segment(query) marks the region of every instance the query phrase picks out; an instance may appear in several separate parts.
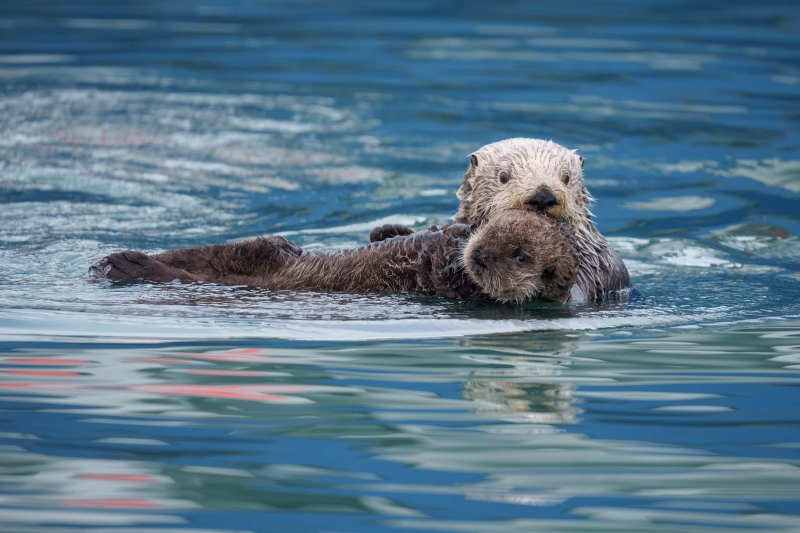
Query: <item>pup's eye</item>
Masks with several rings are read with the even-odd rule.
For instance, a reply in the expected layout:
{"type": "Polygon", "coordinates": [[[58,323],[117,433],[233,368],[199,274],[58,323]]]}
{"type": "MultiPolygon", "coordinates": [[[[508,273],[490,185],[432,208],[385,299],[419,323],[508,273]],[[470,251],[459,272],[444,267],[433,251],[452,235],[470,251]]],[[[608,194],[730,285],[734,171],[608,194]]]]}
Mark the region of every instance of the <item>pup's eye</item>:
{"type": "Polygon", "coordinates": [[[526,261],[526,257],[523,255],[519,255],[516,257],[516,261],[521,264],[524,264],[526,261]]]}
{"type": "Polygon", "coordinates": [[[504,184],[508,182],[509,178],[509,173],[506,171],[501,171],[499,175],[499,179],[502,184],[504,184]]]}
{"type": "Polygon", "coordinates": [[[556,271],[556,267],[552,266],[547,268],[543,271],[543,276],[548,278],[553,277],[556,271]]]}
{"type": "Polygon", "coordinates": [[[570,175],[569,172],[564,172],[561,177],[561,180],[565,185],[569,183],[570,179],[570,175]]]}

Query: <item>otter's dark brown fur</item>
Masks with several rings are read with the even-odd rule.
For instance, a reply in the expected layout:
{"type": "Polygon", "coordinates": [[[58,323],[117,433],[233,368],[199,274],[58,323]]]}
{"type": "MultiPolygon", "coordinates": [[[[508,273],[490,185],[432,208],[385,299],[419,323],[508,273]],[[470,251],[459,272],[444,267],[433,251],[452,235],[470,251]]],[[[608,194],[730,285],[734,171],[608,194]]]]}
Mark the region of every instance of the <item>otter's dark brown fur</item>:
{"type": "MultiPolygon", "coordinates": [[[[453,219],[456,223],[480,224],[499,210],[514,209],[540,212],[562,221],[574,229],[576,246],[580,259],[580,267],[571,300],[593,300],[617,291],[629,290],[631,286],[629,274],[622,260],[594,225],[589,207],[593,200],[583,183],[583,158],[556,143],[537,139],[515,138],[486,145],[470,155],[470,162],[465,173],[463,182],[457,193],[461,205],[453,219]]],[[[414,231],[402,225],[385,225],[372,231],[371,240],[410,233],[414,231]]]]}
{"type": "Polygon", "coordinates": [[[167,282],[177,280],[188,282],[199,281],[214,281],[223,283],[227,280],[264,277],[282,268],[289,262],[298,258],[303,252],[301,248],[282,237],[258,238],[250,241],[181,249],[168,251],[150,256],[141,252],[129,251],[112,254],[95,263],[91,268],[94,273],[116,281],[127,281],[142,280],[158,282],[167,282]]]}
{"type": "Polygon", "coordinates": [[[569,299],[579,271],[579,259],[574,244],[575,233],[566,225],[547,216],[516,210],[506,210],[495,215],[478,229],[469,240],[463,254],[465,267],[468,273],[485,291],[498,301],[521,301],[534,298],[538,299],[563,302],[569,299]]]}
{"type": "Polygon", "coordinates": [[[492,298],[503,301],[537,298],[564,301],[575,278],[578,260],[572,243],[573,233],[568,227],[544,216],[512,210],[498,214],[479,228],[465,224],[450,224],[445,230],[436,227],[407,236],[399,236],[356,249],[334,252],[301,253],[294,244],[279,237],[205,247],[176,250],[150,256],[140,252],[127,251],[107,256],[92,267],[96,273],[117,281],[147,280],[152,281],[202,281],[233,285],[259,286],[279,290],[368,293],[414,292],[451,298],[492,298]]]}

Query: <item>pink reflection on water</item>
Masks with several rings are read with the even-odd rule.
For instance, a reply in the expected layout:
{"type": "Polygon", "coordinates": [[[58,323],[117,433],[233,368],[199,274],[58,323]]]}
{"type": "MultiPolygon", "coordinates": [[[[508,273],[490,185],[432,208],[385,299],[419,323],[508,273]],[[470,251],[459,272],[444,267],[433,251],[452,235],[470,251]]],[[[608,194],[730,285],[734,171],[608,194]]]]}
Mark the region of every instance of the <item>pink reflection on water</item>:
{"type": "Polygon", "coordinates": [[[23,375],[49,376],[68,377],[74,377],[84,375],[79,372],[45,370],[23,369],[16,370],[0,370],[0,373],[6,374],[23,375]]]}
{"type": "Polygon", "coordinates": [[[53,393],[76,390],[76,394],[87,393],[86,399],[89,404],[96,403],[97,394],[112,392],[167,396],[183,396],[289,404],[314,402],[304,397],[307,393],[338,392],[345,390],[339,387],[296,384],[263,384],[264,378],[290,375],[284,372],[248,370],[247,365],[282,362],[281,352],[259,348],[241,348],[213,353],[170,353],[163,356],[142,354],[113,359],[109,363],[79,359],[52,359],[41,357],[23,357],[1,360],[16,365],[31,365],[35,368],[0,368],[0,375],[8,375],[9,381],[0,383],[0,388],[53,393]],[[189,376],[210,376],[221,378],[213,384],[174,383],[176,375],[189,376]],[[171,372],[161,372],[156,375],[143,370],[143,364],[119,365],[123,362],[150,363],[171,367],[171,372]],[[41,368],[48,365],[80,365],[93,364],[91,373],[63,369],[41,368]],[[260,383],[246,385],[229,383],[235,377],[262,379],[260,383]],[[30,376],[32,380],[14,381],[12,376],[30,376]],[[125,384],[116,383],[120,376],[125,376],[125,384]],[[87,378],[80,380],[71,379],[79,376],[87,378]]]}
{"type": "MultiPolygon", "coordinates": [[[[26,382],[0,382],[0,388],[25,388],[42,389],[46,389],[61,388],[57,385],[51,384],[38,383],[26,382]]],[[[70,386],[65,386],[62,388],[73,388],[70,386]]]]}

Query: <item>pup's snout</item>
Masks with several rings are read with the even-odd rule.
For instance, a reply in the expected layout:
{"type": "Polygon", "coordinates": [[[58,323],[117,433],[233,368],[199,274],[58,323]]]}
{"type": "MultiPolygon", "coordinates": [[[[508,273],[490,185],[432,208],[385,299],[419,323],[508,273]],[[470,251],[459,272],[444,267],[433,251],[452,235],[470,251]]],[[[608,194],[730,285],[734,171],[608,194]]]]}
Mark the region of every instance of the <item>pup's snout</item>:
{"type": "Polygon", "coordinates": [[[526,203],[533,211],[543,212],[553,206],[557,205],[558,201],[550,188],[543,186],[537,190],[535,194],[528,199],[526,203]]]}

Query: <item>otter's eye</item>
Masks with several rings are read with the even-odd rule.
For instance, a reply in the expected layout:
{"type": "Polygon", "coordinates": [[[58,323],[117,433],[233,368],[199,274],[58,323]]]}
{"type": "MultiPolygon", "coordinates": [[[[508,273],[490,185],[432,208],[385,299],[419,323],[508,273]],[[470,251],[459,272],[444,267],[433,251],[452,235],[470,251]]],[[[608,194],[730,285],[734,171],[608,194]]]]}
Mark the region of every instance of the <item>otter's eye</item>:
{"type": "Polygon", "coordinates": [[[570,175],[569,172],[564,172],[561,177],[561,180],[565,185],[569,183],[570,179],[570,175]]]}
{"type": "Polygon", "coordinates": [[[499,175],[499,179],[502,184],[504,184],[508,182],[509,178],[509,173],[506,171],[501,171],[499,175]]]}
{"type": "Polygon", "coordinates": [[[516,257],[516,261],[520,264],[524,264],[526,261],[526,257],[523,255],[519,255],[516,257]]]}
{"type": "Polygon", "coordinates": [[[549,278],[553,277],[555,273],[556,269],[554,266],[550,266],[552,267],[549,267],[543,271],[543,276],[549,278]]]}

